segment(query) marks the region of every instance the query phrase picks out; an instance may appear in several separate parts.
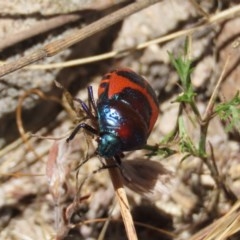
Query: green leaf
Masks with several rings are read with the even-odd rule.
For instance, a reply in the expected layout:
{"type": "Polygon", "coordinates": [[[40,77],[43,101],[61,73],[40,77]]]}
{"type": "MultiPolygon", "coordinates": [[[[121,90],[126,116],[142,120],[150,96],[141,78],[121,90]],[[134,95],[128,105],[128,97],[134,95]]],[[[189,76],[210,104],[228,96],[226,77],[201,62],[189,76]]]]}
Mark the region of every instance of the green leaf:
{"type": "Polygon", "coordinates": [[[192,91],[192,87],[191,80],[190,76],[193,70],[192,66],[191,68],[192,62],[192,61],[181,56],[178,56],[176,59],[171,52],[169,55],[170,59],[178,74],[181,82],[182,88],[183,86],[184,91],[192,91]]]}
{"type": "Polygon", "coordinates": [[[194,101],[194,97],[197,95],[193,92],[189,91],[190,92],[184,92],[177,97],[176,101],[179,102],[192,103],[194,101]]]}
{"type": "Polygon", "coordinates": [[[167,147],[161,147],[163,148],[159,148],[157,152],[157,155],[160,155],[164,157],[165,158],[170,156],[176,153],[176,151],[167,147]]]}
{"type": "Polygon", "coordinates": [[[197,155],[197,150],[193,143],[191,139],[187,134],[186,128],[185,127],[184,122],[182,117],[179,117],[179,127],[180,143],[180,150],[182,153],[187,152],[185,153],[189,153],[195,156],[197,155]]]}
{"type": "Polygon", "coordinates": [[[218,104],[215,109],[215,112],[222,120],[227,121],[227,119],[229,123],[226,128],[227,131],[231,131],[234,127],[240,130],[240,99],[239,92],[237,92],[237,93],[230,101],[223,103],[218,104]]]}

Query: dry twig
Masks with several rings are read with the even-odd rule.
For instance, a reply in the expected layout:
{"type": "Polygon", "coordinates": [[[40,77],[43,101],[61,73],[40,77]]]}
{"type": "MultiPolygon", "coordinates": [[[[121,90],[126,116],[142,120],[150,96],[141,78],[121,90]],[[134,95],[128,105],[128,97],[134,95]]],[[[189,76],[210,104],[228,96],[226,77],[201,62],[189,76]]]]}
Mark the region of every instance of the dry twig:
{"type": "Polygon", "coordinates": [[[229,211],[228,213],[205,228],[200,231],[190,238],[190,240],[213,240],[211,239],[219,240],[226,239],[238,231],[239,231],[239,221],[240,223],[239,213],[240,201],[237,201],[229,211]]]}
{"type": "Polygon", "coordinates": [[[60,39],[48,44],[42,48],[35,51],[33,53],[23,57],[13,62],[5,64],[0,68],[0,77],[1,77],[9,73],[35,62],[44,58],[52,56],[77,43],[91,36],[95,33],[107,28],[120,21],[126,17],[151,5],[162,0],[142,0],[131,4],[113,13],[108,15],[93,23],[79,30],[74,33],[63,39],[60,39]]]}
{"type": "Polygon", "coordinates": [[[33,26],[30,30],[26,30],[16,33],[14,33],[1,40],[0,45],[0,51],[8,47],[15,45],[15,44],[35,36],[48,31],[52,30],[69,23],[77,21],[83,17],[79,14],[66,14],[68,15],[63,15],[55,17],[42,21],[39,23],[33,26]]]}
{"type": "MultiPolygon", "coordinates": [[[[132,217],[130,210],[130,208],[126,194],[126,193],[123,186],[122,176],[118,168],[109,168],[109,172],[115,191],[118,203],[119,204],[121,213],[125,227],[127,235],[129,240],[136,240],[138,239],[137,236],[132,217]]],[[[110,166],[114,164],[114,161],[111,159],[106,159],[107,165],[109,165],[110,166]]]]}
{"type": "MultiPolygon", "coordinates": [[[[205,22],[199,25],[199,24],[191,28],[187,29],[180,30],[152,40],[141,43],[136,46],[131,48],[132,49],[126,48],[128,49],[115,50],[105,53],[89,57],[72,60],[67,61],[59,63],[45,64],[38,64],[32,65],[25,67],[28,69],[45,69],[64,68],[82,65],[90,63],[118,57],[123,55],[124,54],[131,54],[133,50],[140,50],[154,44],[158,44],[166,42],[176,38],[188,35],[190,35],[208,26],[219,22],[227,18],[231,18],[234,14],[237,14],[240,10],[240,6],[236,6],[236,7],[231,8],[221,12],[209,17],[205,22]]],[[[1,72],[1,67],[0,69],[0,74],[1,72]]]]}
{"type": "Polygon", "coordinates": [[[26,132],[23,125],[22,118],[22,105],[25,99],[26,98],[30,96],[31,94],[35,94],[39,96],[40,98],[45,99],[51,100],[59,103],[60,104],[62,103],[56,98],[52,96],[49,97],[47,96],[41,91],[37,89],[32,89],[30,90],[25,92],[19,99],[18,105],[16,109],[16,121],[18,129],[19,132],[23,142],[25,143],[25,145],[30,152],[34,152],[33,153],[37,159],[40,158],[33,147],[32,146],[28,141],[29,139],[29,133],[26,133],[26,132]]]}

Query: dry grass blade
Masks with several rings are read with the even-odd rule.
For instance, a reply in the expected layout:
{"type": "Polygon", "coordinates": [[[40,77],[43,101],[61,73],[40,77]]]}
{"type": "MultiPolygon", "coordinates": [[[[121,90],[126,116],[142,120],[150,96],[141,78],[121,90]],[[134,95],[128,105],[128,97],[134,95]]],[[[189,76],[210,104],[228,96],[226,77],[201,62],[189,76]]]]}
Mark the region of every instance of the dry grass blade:
{"type": "Polygon", "coordinates": [[[16,121],[18,129],[19,132],[23,142],[25,143],[25,145],[29,151],[33,153],[37,159],[40,158],[34,149],[29,142],[29,134],[25,132],[25,131],[22,120],[22,106],[25,99],[31,95],[34,94],[38,95],[39,97],[43,99],[48,99],[57,102],[61,104],[61,103],[57,98],[53,97],[48,97],[41,91],[37,89],[32,89],[28,91],[27,91],[19,98],[19,102],[17,107],[16,110],[16,121]]]}
{"type": "Polygon", "coordinates": [[[114,200],[114,201],[111,208],[109,212],[109,215],[105,222],[103,226],[103,228],[102,228],[97,240],[104,240],[107,229],[111,221],[111,219],[112,213],[114,209],[116,206],[116,200],[114,200]]]}
{"type": "MultiPolygon", "coordinates": [[[[136,240],[138,239],[137,236],[132,217],[130,210],[130,208],[126,194],[126,193],[123,186],[122,176],[118,168],[110,168],[109,171],[111,179],[112,182],[114,187],[116,196],[120,209],[124,224],[127,235],[129,240],[136,240]]],[[[107,165],[111,166],[112,165],[114,164],[114,161],[111,159],[106,159],[107,165]]]]}
{"type": "Polygon", "coordinates": [[[240,217],[239,213],[240,201],[238,201],[230,210],[227,214],[202,230],[189,239],[190,240],[221,240],[225,239],[240,230],[240,217]]]}
{"type": "MultiPolygon", "coordinates": [[[[20,138],[18,139],[5,147],[0,150],[0,158],[12,151],[20,146],[21,146],[21,145],[23,142],[22,138],[20,138]]],[[[30,133],[27,133],[26,136],[27,139],[30,138],[31,134],[30,136],[30,133]]]]}
{"type": "Polygon", "coordinates": [[[226,71],[230,58],[230,56],[228,56],[225,63],[221,74],[215,88],[214,89],[214,90],[210,99],[207,107],[205,111],[203,119],[205,120],[211,113],[212,110],[219,91],[219,89],[224,78],[226,71]]]}
{"type": "Polygon", "coordinates": [[[195,27],[189,29],[181,30],[165,36],[158,39],[155,39],[145,43],[139,44],[137,49],[141,49],[151,44],[158,44],[175,38],[186,35],[190,34],[207,26],[218,22],[221,21],[225,20],[226,18],[230,18],[234,17],[234,15],[239,13],[240,11],[240,6],[236,6],[231,8],[214,15],[208,18],[208,20],[202,24],[198,25],[195,27]]]}
{"type": "Polygon", "coordinates": [[[204,10],[196,0],[190,0],[190,1],[197,10],[197,11],[201,12],[199,13],[202,14],[207,20],[209,18],[209,14],[204,10]]]}
{"type": "Polygon", "coordinates": [[[35,36],[37,35],[51,30],[64,25],[68,23],[78,21],[82,17],[78,14],[66,14],[68,15],[63,15],[54,17],[46,20],[37,24],[30,29],[31,30],[26,30],[21,32],[15,33],[3,39],[0,43],[0,51],[15,44],[35,36]]]}
{"type": "MultiPolygon", "coordinates": [[[[43,65],[39,64],[32,65],[25,67],[28,69],[51,69],[64,68],[82,65],[108,59],[121,56],[124,54],[131,54],[133,50],[140,50],[154,44],[158,44],[169,41],[176,38],[192,34],[193,33],[200,30],[209,25],[212,24],[216,23],[227,18],[231,18],[234,14],[236,14],[240,11],[240,7],[238,6],[237,6],[230,9],[220,12],[213,16],[209,16],[205,22],[200,25],[191,28],[178,31],[175,32],[149,41],[147,41],[136,46],[130,49],[128,48],[126,49],[116,50],[102,54],[89,57],[72,60],[66,61],[66,62],[47,64],[43,65]]],[[[1,74],[1,69],[0,72],[1,74]]]]}
{"type": "Polygon", "coordinates": [[[97,21],[85,27],[63,39],[60,39],[48,44],[44,47],[36,51],[29,55],[23,57],[11,63],[8,63],[0,67],[0,77],[1,77],[9,73],[35,62],[44,58],[52,56],[65,49],[79,42],[88,37],[93,35],[95,33],[107,28],[120,21],[126,17],[151,5],[160,1],[161,0],[142,0],[131,4],[105,17],[104,17],[97,21]]]}

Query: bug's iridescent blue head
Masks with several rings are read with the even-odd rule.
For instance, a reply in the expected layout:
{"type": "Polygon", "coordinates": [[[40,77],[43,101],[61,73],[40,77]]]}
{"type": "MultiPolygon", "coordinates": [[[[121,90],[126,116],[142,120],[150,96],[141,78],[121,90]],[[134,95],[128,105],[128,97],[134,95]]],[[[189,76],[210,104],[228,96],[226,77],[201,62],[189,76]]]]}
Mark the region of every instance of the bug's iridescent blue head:
{"type": "Polygon", "coordinates": [[[121,150],[121,143],[120,138],[111,133],[105,133],[100,137],[98,146],[97,151],[97,153],[101,156],[105,158],[110,158],[114,156],[120,152],[121,150]]]}

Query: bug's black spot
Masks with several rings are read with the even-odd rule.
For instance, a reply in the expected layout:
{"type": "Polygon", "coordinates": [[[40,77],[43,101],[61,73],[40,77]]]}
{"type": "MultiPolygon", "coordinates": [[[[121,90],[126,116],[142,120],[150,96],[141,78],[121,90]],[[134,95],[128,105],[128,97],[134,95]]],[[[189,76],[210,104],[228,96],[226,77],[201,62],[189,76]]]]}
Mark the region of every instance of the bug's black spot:
{"type": "Polygon", "coordinates": [[[154,91],[150,85],[148,85],[147,84],[146,89],[148,93],[152,98],[156,105],[160,104],[159,103],[157,99],[157,97],[154,91]]]}
{"type": "Polygon", "coordinates": [[[135,73],[136,72],[127,71],[119,70],[121,71],[117,71],[116,74],[118,75],[126,78],[140,86],[144,88],[145,88],[145,79],[141,76],[135,73]]]}
{"type": "Polygon", "coordinates": [[[143,120],[147,123],[148,127],[150,122],[152,111],[152,110],[147,98],[139,91],[131,88],[124,88],[121,92],[117,94],[117,100],[120,101],[124,102],[128,104],[137,112],[138,112],[139,116],[143,118],[143,120]]]}
{"type": "Polygon", "coordinates": [[[101,83],[99,87],[104,89],[108,87],[109,84],[105,82],[104,82],[102,83],[101,83]]]}
{"type": "Polygon", "coordinates": [[[152,98],[156,105],[158,105],[158,101],[155,93],[152,88],[148,83],[144,78],[136,73],[135,72],[127,71],[126,71],[121,70],[116,72],[117,75],[124,77],[128,79],[134,83],[135,83],[143,88],[147,90],[148,93],[152,98]],[[146,82],[147,82],[147,84],[145,84],[146,82]]]}

